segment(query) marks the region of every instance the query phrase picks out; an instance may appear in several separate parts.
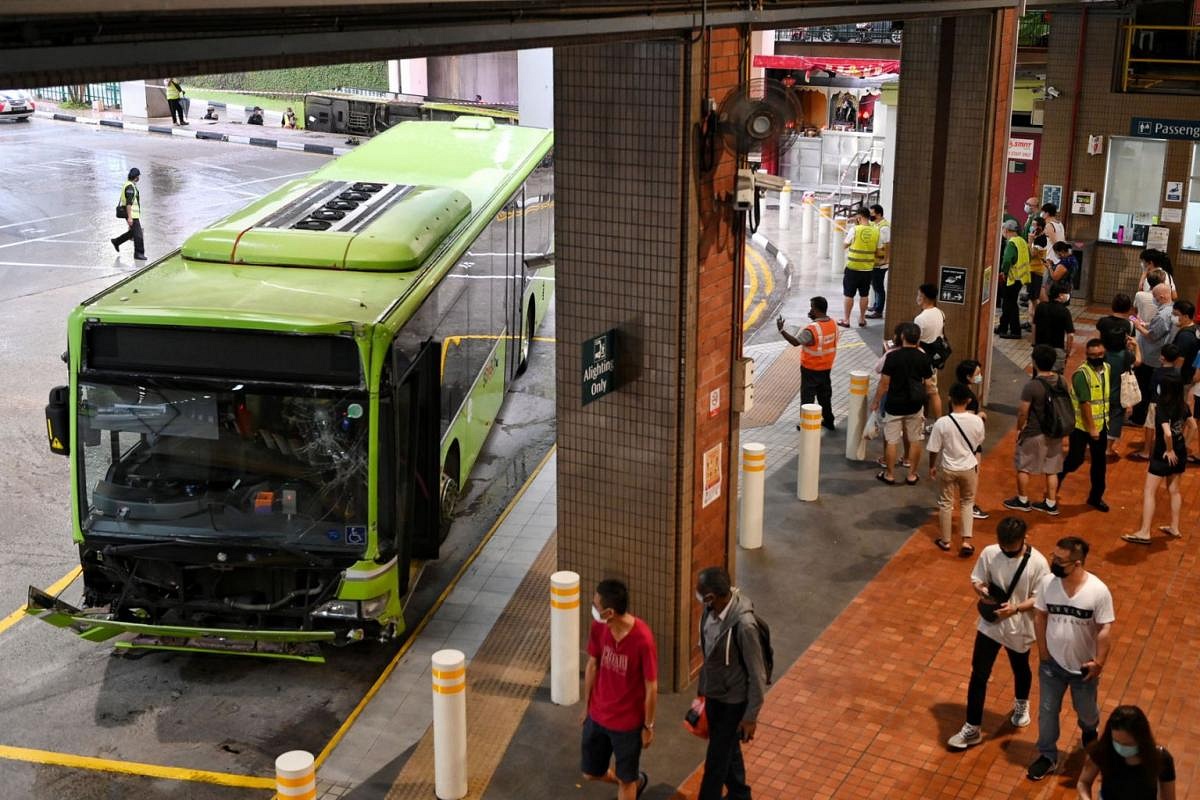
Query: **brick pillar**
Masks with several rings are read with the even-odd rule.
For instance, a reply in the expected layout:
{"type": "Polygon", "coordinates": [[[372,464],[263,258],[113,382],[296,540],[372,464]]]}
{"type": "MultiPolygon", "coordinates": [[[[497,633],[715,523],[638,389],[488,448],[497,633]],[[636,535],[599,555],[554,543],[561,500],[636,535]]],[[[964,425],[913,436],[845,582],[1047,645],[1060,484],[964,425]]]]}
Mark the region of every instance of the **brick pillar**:
{"type": "MultiPolygon", "coordinates": [[[[740,343],[740,226],[717,197],[733,189],[733,161],[722,149],[714,173],[698,174],[698,127],[704,46],[676,40],[555,48],[556,283],[558,464],[558,554],[560,567],[580,572],[586,599],[599,579],[618,576],[630,585],[633,612],[651,625],[658,640],[662,686],[681,688],[689,681],[696,609],[691,590],[696,568],[729,563],[732,553],[731,524],[737,426],[730,409],[731,365],[740,343]],[[619,389],[584,406],[581,390],[582,344],[609,329],[616,329],[619,389]],[[720,448],[720,496],[704,505],[704,453],[720,448]],[[710,417],[709,396],[714,388],[720,391],[720,409],[710,417]]],[[[739,81],[743,37],[734,31],[715,31],[711,46],[710,94],[718,100],[739,81]]]]}
{"type": "Polygon", "coordinates": [[[987,365],[990,352],[992,318],[997,304],[997,274],[1015,48],[1016,12],[1008,10],[962,17],[908,21],[901,56],[904,83],[898,107],[891,283],[886,320],[887,330],[915,317],[917,286],[927,282],[937,284],[941,265],[968,269],[965,304],[939,303],[947,318],[947,332],[955,354],[940,386],[944,394],[955,362],[972,357],[987,365]],[[985,277],[990,279],[989,301],[982,302],[985,277]]]}

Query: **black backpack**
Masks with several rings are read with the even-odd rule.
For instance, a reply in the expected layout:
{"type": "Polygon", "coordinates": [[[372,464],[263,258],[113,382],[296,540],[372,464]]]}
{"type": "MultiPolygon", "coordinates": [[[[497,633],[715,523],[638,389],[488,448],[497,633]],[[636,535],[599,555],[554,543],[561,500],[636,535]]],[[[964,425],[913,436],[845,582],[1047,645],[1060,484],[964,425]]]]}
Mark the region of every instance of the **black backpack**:
{"type": "MultiPolygon", "coordinates": [[[[758,633],[761,652],[766,675],[766,684],[772,684],[774,663],[774,653],[771,641],[770,626],[755,611],[749,612],[754,618],[758,633]]],[[[749,671],[739,649],[739,656],[743,662],[743,668],[749,671]]]]}
{"type": "Polygon", "coordinates": [[[1043,378],[1035,377],[1045,387],[1046,395],[1041,413],[1037,415],[1042,434],[1051,438],[1061,438],[1067,436],[1075,426],[1075,409],[1073,400],[1061,377],[1054,386],[1043,378]]]}

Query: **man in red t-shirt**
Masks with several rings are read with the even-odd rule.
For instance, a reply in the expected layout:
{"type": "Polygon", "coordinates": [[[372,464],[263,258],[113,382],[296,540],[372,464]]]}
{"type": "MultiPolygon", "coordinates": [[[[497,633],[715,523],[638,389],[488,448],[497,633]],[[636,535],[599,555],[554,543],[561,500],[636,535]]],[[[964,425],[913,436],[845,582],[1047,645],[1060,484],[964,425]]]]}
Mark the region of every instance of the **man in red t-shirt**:
{"type": "Polygon", "coordinates": [[[590,630],[584,688],[585,710],[582,717],[582,772],[587,780],[618,784],[618,800],[635,800],[644,790],[648,781],[646,773],[639,771],[640,752],[653,742],[657,695],[657,654],[655,640],[647,624],[628,612],[628,590],[624,582],[609,579],[599,582],[592,601],[593,623],[590,630]]]}

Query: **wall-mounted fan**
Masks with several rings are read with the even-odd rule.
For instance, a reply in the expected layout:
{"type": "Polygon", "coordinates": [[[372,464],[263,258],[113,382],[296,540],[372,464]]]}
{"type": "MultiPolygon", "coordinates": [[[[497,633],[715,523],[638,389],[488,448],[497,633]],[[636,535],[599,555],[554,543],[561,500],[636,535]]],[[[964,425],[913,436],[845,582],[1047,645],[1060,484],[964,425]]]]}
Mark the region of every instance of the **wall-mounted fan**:
{"type": "Polygon", "coordinates": [[[726,147],[739,156],[761,153],[764,148],[773,146],[778,155],[786,152],[798,137],[803,123],[803,111],[796,92],[778,81],[769,79],[755,79],[731,91],[722,101],[717,112],[718,131],[726,147]]]}

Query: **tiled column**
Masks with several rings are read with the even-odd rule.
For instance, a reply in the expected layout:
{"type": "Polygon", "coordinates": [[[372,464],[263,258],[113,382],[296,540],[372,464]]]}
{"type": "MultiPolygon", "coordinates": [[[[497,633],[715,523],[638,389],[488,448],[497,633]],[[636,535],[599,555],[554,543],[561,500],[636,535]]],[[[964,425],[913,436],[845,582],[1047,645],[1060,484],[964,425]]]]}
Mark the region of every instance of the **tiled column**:
{"type": "MultiPolygon", "coordinates": [[[[555,50],[556,291],[558,462],[558,548],[560,568],[580,572],[585,599],[602,577],[619,577],[631,585],[632,611],[650,624],[658,640],[662,686],[681,687],[689,681],[697,609],[690,590],[698,567],[730,562],[733,537],[730,520],[738,426],[730,408],[731,365],[740,343],[740,227],[718,197],[733,190],[733,159],[721,150],[715,171],[699,175],[696,130],[701,104],[703,46],[675,40],[560,48],[555,50]],[[581,373],[583,343],[610,329],[617,330],[617,391],[583,405],[581,373]],[[719,450],[719,496],[704,505],[704,453],[719,450]],[[708,413],[711,391],[721,395],[717,413],[708,413]]],[[[734,30],[713,33],[709,93],[718,100],[738,82],[742,39],[734,30]]]]}
{"type": "MultiPolygon", "coordinates": [[[[939,303],[947,318],[947,333],[954,351],[952,362],[973,357],[986,364],[990,350],[990,329],[997,300],[996,285],[1015,46],[1016,13],[1010,10],[962,17],[908,21],[901,53],[903,83],[898,110],[890,287],[886,323],[888,330],[915,317],[917,286],[927,282],[937,284],[941,265],[968,269],[965,304],[939,303]],[[983,301],[985,277],[991,277],[987,303],[983,301]]],[[[952,380],[939,381],[943,393],[952,380]]]]}

